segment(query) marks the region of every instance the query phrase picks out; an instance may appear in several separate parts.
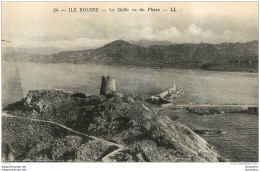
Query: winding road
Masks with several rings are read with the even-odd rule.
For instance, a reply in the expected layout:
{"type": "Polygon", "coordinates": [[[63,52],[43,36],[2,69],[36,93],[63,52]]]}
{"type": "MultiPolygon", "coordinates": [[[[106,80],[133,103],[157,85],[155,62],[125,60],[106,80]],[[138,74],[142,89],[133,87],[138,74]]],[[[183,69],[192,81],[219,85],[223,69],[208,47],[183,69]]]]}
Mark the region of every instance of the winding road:
{"type": "Polygon", "coordinates": [[[29,118],[20,117],[8,114],[4,112],[2,112],[2,117],[10,117],[22,119],[27,120],[38,122],[43,122],[53,124],[63,128],[71,132],[73,132],[81,135],[90,138],[100,141],[104,142],[107,145],[111,146],[115,146],[119,147],[119,148],[113,151],[102,158],[102,161],[105,162],[113,162],[115,161],[110,158],[111,157],[117,153],[118,152],[126,148],[125,146],[118,144],[102,139],[92,136],[76,131],[69,128],[64,125],[51,121],[42,120],[29,118]]]}

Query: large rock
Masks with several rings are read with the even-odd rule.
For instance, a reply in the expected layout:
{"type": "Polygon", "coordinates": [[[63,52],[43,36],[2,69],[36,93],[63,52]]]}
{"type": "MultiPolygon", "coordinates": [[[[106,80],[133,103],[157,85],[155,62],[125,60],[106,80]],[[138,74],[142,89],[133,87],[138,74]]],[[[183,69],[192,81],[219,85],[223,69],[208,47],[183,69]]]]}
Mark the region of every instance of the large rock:
{"type": "Polygon", "coordinates": [[[76,131],[99,138],[98,141],[84,136],[80,134],[76,134],[56,125],[49,123],[39,122],[30,120],[19,122],[20,118],[4,118],[3,127],[3,141],[2,145],[5,152],[1,154],[5,161],[13,161],[17,160],[36,161],[40,160],[53,161],[101,161],[105,157],[106,161],[136,161],[140,162],[187,161],[206,161],[215,162],[224,160],[206,141],[186,126],[176,121],[173,121],[167,117],[148,109],[141,101],[138,97],[114,94],[110,96],[88,96],[78,93],[68,93],[60,90],[58,91],[52,90],[50,91],[33,91],[28,93],[27,97],[13,104],[9,105],[4,108],[4,112],[20,117],[50,121],[66,126],[76,131]],[[114,142],[114,145],[108,142],[114,142]],[[45,140],[48,143],[44,144],[45,140]]]}

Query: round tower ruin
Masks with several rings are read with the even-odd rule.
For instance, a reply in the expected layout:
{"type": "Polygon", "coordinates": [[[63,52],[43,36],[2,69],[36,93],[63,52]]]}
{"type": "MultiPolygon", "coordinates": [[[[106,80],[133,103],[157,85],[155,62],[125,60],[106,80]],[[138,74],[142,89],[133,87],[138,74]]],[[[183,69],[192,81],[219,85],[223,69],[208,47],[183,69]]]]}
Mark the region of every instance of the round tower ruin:
{"type": "Polygon", "coordinates": [[[112,94],[116,92],[116,88],[115,79],[113,76],[106,76],[108,77],[102,76],[101,86],[100,91],[100,95],[105,95],[112,94]]]}

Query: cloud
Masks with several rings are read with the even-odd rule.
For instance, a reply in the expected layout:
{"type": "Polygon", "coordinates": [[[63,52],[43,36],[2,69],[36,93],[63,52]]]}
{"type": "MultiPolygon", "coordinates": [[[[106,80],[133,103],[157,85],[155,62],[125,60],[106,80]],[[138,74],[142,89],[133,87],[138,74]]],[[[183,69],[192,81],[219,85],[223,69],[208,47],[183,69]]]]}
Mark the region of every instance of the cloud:
{"type": "Polygon", "coordinates": [[[122,34],[118,34],[117,37],[107,39],[100,39],[80,38],[68,40],[65,39],[61,40],[39,41],[36,41],[32,44],[29,42],[24,41],[16,42],[15,47],[53,47],[60,48],[65,50],[69,50],[88,49],[93,48],[100,47],[104,45],[117,39],[132,40],[139,40],[143,39],[154,40],[159,40],[163,41],[165,40],[169,41],[173,43],[199,43],[203,42],[208,43],[236,42],[247,42],[249,37],[252,41],[258,38],[251,35],[243,33],[239,31],[234,31],[226,30],[219,34],[215,33],[211,30],[204,30],[193,24],[192,24],[182,31],[178,30],[175,26],[159,31],[155,31],[150,27],[139,29],[131,29],[127,35],[122,34]]]}
{"type": "Polygon", "coordinates": [[[138,39],[138,40],[142,39],[159,40],[166,40],[175,43],[201,43],[199,42],[211,43],[234,42],[245,42],[258,39],[258,37],[253,34],[239,31],[232,31],[228,29],[223,31],[224,32],[219,33],[209,29],[205,29],[205,30],[199,27],[194,24],[192,24],[183,30],[184,31],[179,30],[174,26],[170,27],[160,31],[153,31],[153,29],[149,27],[148,28],[140,29],[135,29],[131,31],[130,37],[128,37],[129,40],[134,39],[138,39]]]}
{"type": "Polygon", "coordinates": [[[155,35],[156,39],[163,39],[167,40],[168,39],[172,39],[179,38],[181,36],[181,32],[174,26],[171,27],[167,29],[163,29],[165,30],[155,32],[155,35]]]}
{"type": "MultiPolygon", "coordinates": [[[[203,3],[193,3],[189,2],[183,3],[176,3],[167,2],[155,4],[154,6],[163,6],[163,8],[167,8],[172,5],[176,6],[177,13],[164,12],[156,13],[141,12],[133,13],[77,13],[73,14],[69,13],[53,13],[49,12],[53,7],[53,3],[25,3],[16,8],[18,4],[12,3],[4,3],[2,14],[2,38],[13,42],[9,46],[20,47],[37,47],[35,46],[58,47],[67,50],[80,48],[84,47],[89,48],[101,46],[104,44],[117,39],[132,40],[148,39],[155,40],[167,40],[176,43],[196,43],[203,42],[210,43],[233,42],[244,42],[258,39],[258,12],[255,3],[203,3]],[[241,7],[247,6],[246,12],[241,13],[241,7]]],[[[114,5],[122,7],[133,6],[143,7],[146,5],[153,6],[153,3],[146,4],[147,3],[115,3],[114,5]]],[[[55,3],[57,7],[61,6],[65,9],[66,3],[55,3]]],[[[81,3],[78,7],[87,6],[90,3],[81,3]]],[[[111,3],[107,3],[107,7],[111,7],[111,3]]],[[[99,6],[96,2],[93,6],[99,6]]],[[[67,5],[71,7],[69,3],[67,5]]]]}
{"type": "Polygon", "coordinates": [[[192,35],[201,35],[202,33],[202,29],[198,27],[194,24],[192,24],[186,29],[185,33],[186,32],[185,34],[192,35]]]}

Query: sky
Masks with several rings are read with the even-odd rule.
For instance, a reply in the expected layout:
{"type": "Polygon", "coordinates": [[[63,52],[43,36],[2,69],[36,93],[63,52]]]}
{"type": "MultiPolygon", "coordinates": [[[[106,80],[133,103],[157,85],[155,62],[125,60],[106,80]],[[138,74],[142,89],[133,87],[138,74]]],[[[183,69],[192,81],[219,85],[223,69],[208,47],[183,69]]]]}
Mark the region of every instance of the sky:
{"type": "Polygon", "coordinates": [[[142,39],[155,40],[165,40],[174,43],[198,43],[202,42],[215,44],[225,42],[246,42],[254,40],[258,40],[258,2],[158,2],[67,2],[2,2],[2,39],[7,40],[12,42],[2,42],[2,47],[33,48],[47,48],[49,47],[69,50],[95,48],[118,39],[127,40],[133,40],[137,41],[142,39]],[[99,8],[99,12],[86,13],[78,12],[68,12],[68,8],[99,8]],[[128,8],[130,12],[119,12],[117,8],[128,8]],[[160,8],[160,12],[152,11],[147,11],[148,8],[160,8]],[[176,12],[170,12],[171,7],[175,7],[176,12]],[[108,12],[109,8],[115,9],[115,12],[108,12]],[[53,8],[58,8],[59,12],[53,12],[53,8]],[[131,12],[133,8],[137,9],[137,12],[131,12]],[[142,12],[138,11],[141,8],[146,10],[142,12]],[[165,9],[169,11],[161,11],[165,9]],[[62,9],[67,11],[61,11],[62,9]]]}

